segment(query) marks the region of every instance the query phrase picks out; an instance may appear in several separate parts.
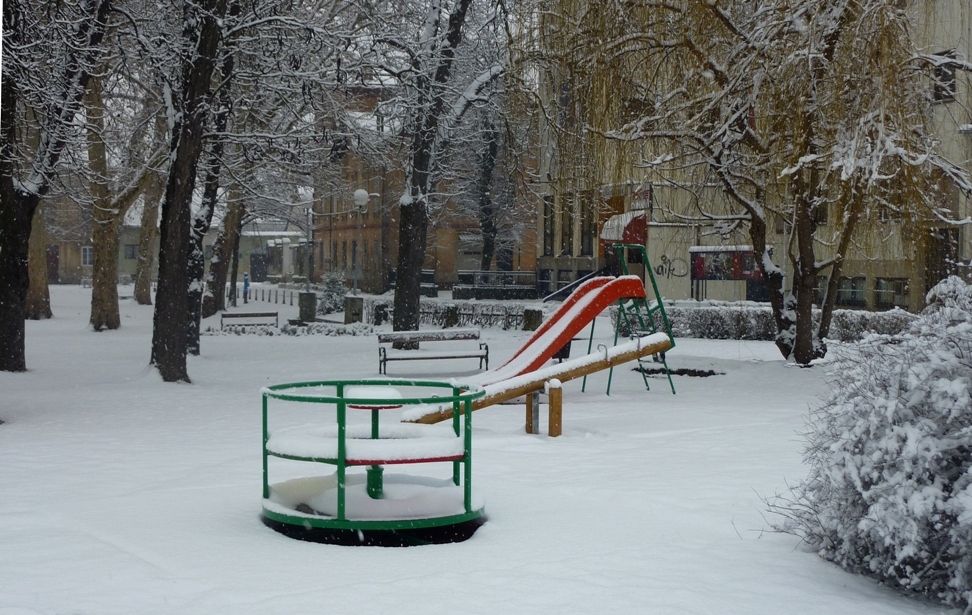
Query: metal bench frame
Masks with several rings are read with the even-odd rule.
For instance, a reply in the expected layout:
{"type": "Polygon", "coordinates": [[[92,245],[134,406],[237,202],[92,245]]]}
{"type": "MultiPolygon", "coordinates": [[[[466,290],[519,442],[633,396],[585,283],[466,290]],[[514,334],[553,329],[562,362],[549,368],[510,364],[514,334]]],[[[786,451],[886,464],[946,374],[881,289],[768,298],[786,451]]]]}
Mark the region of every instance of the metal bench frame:
{"type": "Polygon", "coordinates": [[[239,326],[263,326],[271,324],[279,328],[279,319],[278,312],[251,312],[247,313],[222,313],[220,323],[223,330],[227,319],[273,319],[273,323],[267,322],[257,322],[235,323],[229,323],[239,326]]]}
{"type": "Polygon", "coordinates": [[[480,340],[480,331],[476,329],[457,329],[453,330],[417,331],[407,331],[378,333],[379,353],[379,374],[387,374],[387,362],[392,361],[425,360],[438,360],[466,358],[478,358],[480,362],[480,369],[488,369],[489,350],[486,342],[480,342],[478,350],[441,352],[439,355],[434,352],[410,355],[407,350],[400,351],[407,354],[398,354],[388,355],[388,347],[381,345],[398,342],[408,343],[480,340]]]}

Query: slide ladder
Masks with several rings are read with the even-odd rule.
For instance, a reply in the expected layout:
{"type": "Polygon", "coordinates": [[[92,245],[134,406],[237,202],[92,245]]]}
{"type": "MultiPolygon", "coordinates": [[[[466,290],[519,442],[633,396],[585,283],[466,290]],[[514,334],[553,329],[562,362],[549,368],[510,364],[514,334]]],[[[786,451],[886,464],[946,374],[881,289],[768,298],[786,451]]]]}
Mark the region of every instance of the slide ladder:
{"type": "MultiPolygon", "coordinates": [[[[661,326],[671,341],[671,347],[676,346],[670,323],[644,246],[639,244],[614,244],[622,270],[623,275],[629,275],[628,266],[625,250],[632,251],[640,255],[655,298],[652,302],[646,297],[630,297],[620,299],[615,330],[615,346],[621,334],[625,332],[631,340],[658,332],[661,326]]],[[[638,369],[642,375],[647,389],[650,389],[646,364],[652,361],[647,357],[638,358],[638,369]]],[[[675,390],[664,352],[656,356],[664,368],[673,394],[675,390]]],[[[613,367],[608,377],[607,393],[609,394],[613,372],[613,367]]]]}

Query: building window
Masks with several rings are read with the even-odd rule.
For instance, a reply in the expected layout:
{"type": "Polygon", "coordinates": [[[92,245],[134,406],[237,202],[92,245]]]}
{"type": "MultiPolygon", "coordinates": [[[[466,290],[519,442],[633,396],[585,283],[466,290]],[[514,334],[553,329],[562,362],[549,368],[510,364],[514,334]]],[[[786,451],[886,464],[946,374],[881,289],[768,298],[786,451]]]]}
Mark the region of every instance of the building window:
{"type": "Polygon", "coordinates": [[[352,242],[352,269],[356,271],[357,269],[357,261],[358,243],[355,239],[352,242]]]}
{"type": "Polygon", "coordinates": [[[890,309],[894,307],[899,307],[904,309],[908,308],[908,278],[875,278],[875,304],[877,308],[890,309]]]}
{"type": "Polygon", "coordinates": [[[93,266],[93,246],[81,246],[81,266],[93,266]]]}
{"type": "Polygon", "coordinates": [[[135,244],[124,244],[124,258],[127,260],[133,260],[137,258],[138,246],[135,244]]]}
{"type": "Polygon", "coordinates": [[[903,214],[900,209],[887,206],[881,206],[878,212],[879,220],[884,223],[901,221],[903,218],[903,214]]]}
{"type": "Polygon", "coordinates": [[[774,214],[774,225],[776,234],[791,234],[792,226],[789,220],[785,218],[782,214],[774,214]]]}
{"type": "Polygon", "coordinates": [[[330,269],[333,271],[336,268],[338,260],[338,247],[337,242],[332,242],[331,247],[332,245],[332,257],[330,265],[330,269]]]}
{"type": "MultiPolygon", "coordinates": [[[[936,65],[933,70],[933,100],[936,102],[948,102],[955,100],[956,86],[956,71],[954,65],[936,65]]],[[[935,54],[935,55],[943,60],[952,59],[956,58],[954,50],[935,54]]]]}
{"type": "Polygon", "coordinates": [[[561,219],[561,233],[560,256],[573,256],[573,229],[574,221],[573,200],[572,196],[568,196],[566,202],[562,203],[562,208],[560,213],[561,219]]]}
{"type": "Polygon", "coordinates": [[[828,222],[828,207],[827,203],[819,203],[814,210],[814,221],[817,226],[827,226],[828,222]]]}
{"type": "Polygon", "coordinates": [[[582,209],[581,228],[581,256],[594,256],[595,237],[597,229],[596,220],[596,201],[592,198],[581,204],[582,209]]]}
{"type": "Polygon", "coordinates": [[[211,260],[213,255],[213,247],[212,245],[208,245],[204,247],[204,256],[205,260],[211,260]]]}
{"type": "Polygon", "coordinates": [[[348,246],[347,241],[342,241],[342,269],[347,269],[348,257],[348,249],[347,251],[348,246]]]}
{"type": "Polygon", "coordinates": [[[548,269],[542,269],[538,271],[537,285],[541,294],[549,294],[554,291],[552,284],[552,270],[548,269]]]}
{"type": "Polygon", "coordinates": [[[839,306],[854,307],[864,307],[866,303],[865,289],[866,283],[866,278],[862,276],[860,277],[841,277],[838,283],[835,301],[835,305],[839,306]]]}
{"type": "Polygon", "coordinates": [[[554,200],[552,195],[546,195],[543,199],[543,256],[553,256],[554,250],[554,237],[555,233],[554,220],[554,200]]]}
{"type": "Polygon", "coordinates": [[[829,278],[818,274],[814,289],[814,302],[817,307],[822,306],[824,301],[829,278]]]}

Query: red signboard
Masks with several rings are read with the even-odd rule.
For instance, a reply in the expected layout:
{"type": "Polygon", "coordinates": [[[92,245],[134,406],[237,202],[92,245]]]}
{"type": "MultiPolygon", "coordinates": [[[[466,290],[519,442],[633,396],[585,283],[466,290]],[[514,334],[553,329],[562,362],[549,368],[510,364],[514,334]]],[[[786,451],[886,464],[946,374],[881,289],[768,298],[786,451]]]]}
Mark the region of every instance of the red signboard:
{"type": "Polygon", "coordinates": [[[749,249],[735,249],[731,248],[723,249],[707,247],[690,248],[691,258],[691,280],[754,280],[761,279],[762,275],[757,265],[753,251],[749,249]]]}

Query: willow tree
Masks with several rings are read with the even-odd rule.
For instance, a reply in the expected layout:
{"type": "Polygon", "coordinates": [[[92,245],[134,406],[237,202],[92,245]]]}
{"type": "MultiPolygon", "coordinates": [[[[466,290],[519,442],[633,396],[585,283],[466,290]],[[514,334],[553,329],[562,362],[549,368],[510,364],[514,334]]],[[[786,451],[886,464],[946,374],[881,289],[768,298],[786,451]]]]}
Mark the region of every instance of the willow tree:
{"type": "Polygon", "coordinates": [[[917,47],[910,11],[894,0],[812,0],[755,2],[743,0],[678,0],[666,2],[588,4],[579,0],[563,0],[545,15],[532,60],[541,62],[555,81],[555,95],[547,105],[553,131],[583,143],[570,153],[584,152],[586,173],[603,176],[605,164],[628,170],[638,166],[663,181],[701,194],[715,184],[721,192],[721,199],[700,199],[700,217],[746,228],[766,283],[777,329],[776,343],[783,355],[803,365],[823,355],[843,262],[880,207],[920,223],[949,218],[940,207],[939,189],[944,179],[969,192],[972,186],[963,170],[943,157],[930,128],[930,95],[941,66],[967,70],[971,65],[949,57],[927,55],[917,47]],[[774,218],[782,218],[790,229],[783,250],[773,251],[767,230],[774,218]],[[828,278],[820,321],[815,324],[811,312],[818,275],[828,278]],[[833,222],[826,231],[817,224],[825,210],[833,222]],[[565,113],[577,118],[576,126],[562,120],[565,113]],[[792,278],[784,284],[785,269],[792,278]]]}

